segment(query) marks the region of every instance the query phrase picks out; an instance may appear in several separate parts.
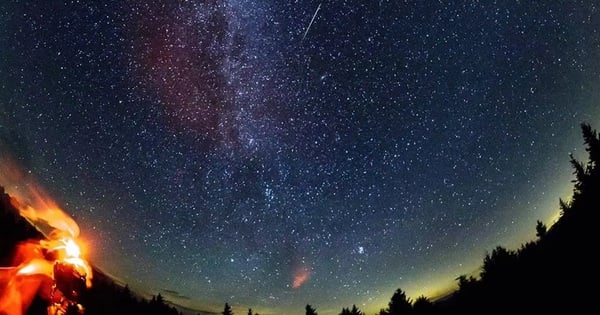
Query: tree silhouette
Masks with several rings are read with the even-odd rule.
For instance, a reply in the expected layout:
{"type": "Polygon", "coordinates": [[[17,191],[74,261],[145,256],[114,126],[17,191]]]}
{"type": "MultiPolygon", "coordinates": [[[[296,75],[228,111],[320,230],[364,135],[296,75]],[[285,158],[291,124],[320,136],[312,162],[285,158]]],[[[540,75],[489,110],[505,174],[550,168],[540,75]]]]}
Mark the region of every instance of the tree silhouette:
{"type": "Polygon", "coordinates": [[[466,275],[461,275],[456,279],[458,282],[459,289],[462,291],[463,290],[470,290],[477,281],[477,279],[476,279],[472,276],[467,277],[466,275]]]}
{"type": "Polygon", "coordinates": [[[585,167],[584,167],[583,163],[575,159],[571,153],[570,158],[570,162],[573,168],[573,173],[576,179],[572,180],[575,189],[574,194],[576,196],[582,193],[586,187],[587,181],[587,176],[588,174],[585,167]]]}
{"type": "Polygon", "coordinates": [[[570,208],[571,206],[569,202],[565,202],[562,198],[559,198],[559,205],[560,211],[561,209],[560,215],[563,216],[570,211],[570,208]]]}
{"type": "Polygon", "coordinates": [[[585,123],[581,124],[582,134],[584,139],[584,143],[586,146],[585,150],[588,152],[589,156],[588,166],[590,169],[590,171],[600,166],[600,138],[596,131],[592,129],[589,124],[585,123]]]}
{"type": "Polygon", "coordinates": [[[511,269],[516,260],[516,256],[514,252],[510,251],[505,248],[501,246],[497,246],[492,252],[491,254],[486,254],[483,265],[481,274],[481,278],[485,280],[487,279],[492,280],[501,280],[504,275],[506,275],[507,270],[511,269]]]}
{"type": "Polygon", "coordinates": [[[434,308],[433,303],[426,297],[422,295],[416,299],[413,305],[413,310],[414,314],[430,314],[433,312],[434,308]]]}
{"type": "Polygon", "coordinates": [[[352,314],[350,315],[363,315],[365,314],[361,312],[356,306],[357,305],[353,305],[352,309],[350,313],[352,314]]]}
{"type": "Polygon", "coordinates": [[[539,220],[537,220],[536,227],[536,236],[540,239],[544,238],[545,237],[547,232],[547,228],[545,224],[543,224],[543,222],[539,220]]]}
{"type": "Polygon", "coordinates": [[[355,306],[357,305],[353,305],[352,308],[353,309],[346,308],[342,308],[340,315],[365,315],[355,306]]]}
{"type": "Polygon", "coordinates": [[[388,305],[388,309],[386,311],[387,314],[392,315],[399,315],[408,314],[412,311],[412,307],[410,299],[408,299],[405,293],[400,288],[395,291],[388,305]]]}
{"type": "MultiPolygon", "coordinates": [[[[570,163],[574,170],[573,196],[567,201],[559,200],[561,215],[555,224],[547,226],[541,221],[536,222],[535,230],[538,239],[524,244],[517,251],[498,246],[485,256],[479,279],[463,275],[458,277],[458,291],[432,303],[424,295],[412,302],[401,289],[396,290],[391,298],[387,308],[380,311],[379,315],[438,314],[538,313],[555,313],[560,311],[567,314],[587,313],[589,309],[594,309],[596,296],[593,290],[575,290],[571,288],[581,288],[584,282],[599,277],[595,252],[598,242],[597,228],[600,199],[600,139],[598,133],[586,124],[581,124],[582,132],[589,158],[586,162],[580,162],[571,157],[570,163]]],[[[93,287],[82,293],[81,302],[87,315],[124,314],[177,315],[178,311],[167,303],[159,292],[148,301],[132,293],[128,286],[119,286],[100,272],[95,272],[93,287]]],[[[43,238],[18,212],[10,203],[10,198],[0,186],[0,261],[9,263],[10,254],[18,242],[33,238],[38,239],[43,238]]],[[[47,302],[37,298],[26,314],[42,314],[46,312],[47,302]]],[[[354,304],[352,308],[342,308],[341,315],[364,315],[354,304]]],[[[315,308],[306,304],[306,315],[318,315],[315,308]]],[[[226,302],[222,315],[233,315],[232,308],[226,302]]],[[[248,309],[248,315],[253,315],[252,309],[248,309]]]]}
{"type": "Polygon", "coordinates": [[[308,315],[317,315],[319,314],[315,311],[317,310],[310,305],[308,303],[305,308],[306,312],[305,314],[308,315]]]}
{"type": "Polygon", "coordinates": [[[225,303],[224,309],[222,313],[222,315],[234,315],[234,314],[231,307],[228,303],[225,303]]]}

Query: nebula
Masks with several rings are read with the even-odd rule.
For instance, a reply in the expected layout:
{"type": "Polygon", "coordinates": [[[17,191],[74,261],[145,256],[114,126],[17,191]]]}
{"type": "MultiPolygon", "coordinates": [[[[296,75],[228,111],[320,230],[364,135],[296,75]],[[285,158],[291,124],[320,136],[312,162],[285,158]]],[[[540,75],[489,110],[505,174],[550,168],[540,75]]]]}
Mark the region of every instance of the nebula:
{"type": "Polygon", "coordinates": [[[301,287],[303,285],[309,280],[312,272],[305,267],[301,267],[296,269],[293,276],[292,288],[297,289],[301,287]]]}
{"type": "Polygon", "coordinates": [[[581,152],[576,125],[599,120],[598,58],[597,5],[594,1],[563,2],[470,2],[466,5],[434,1],[351,1],[193,0],[181,1],[137,0],[129,1],[4,1],[0,9],[0,46],[7,49],[0,61],[0,156],[10,152],[23,165],[25,173],[34,175],[94,242],[94,263],[132,287],[153,295],[168,287],[219,314],[225,299],[234,307],[248,306],[258,313],[304,314],[302,304],[311,303],[321,315],[338,314],[339,308],[357,304],[366,313],[377,313],[398,287],[414,297],[454,285],[456,277],[475,270],[489,247],[498,244],[514,247],[529,239],[535,222],[556,215],[556,202],[573,176],[567,164],[569,152],[581,152]]]}

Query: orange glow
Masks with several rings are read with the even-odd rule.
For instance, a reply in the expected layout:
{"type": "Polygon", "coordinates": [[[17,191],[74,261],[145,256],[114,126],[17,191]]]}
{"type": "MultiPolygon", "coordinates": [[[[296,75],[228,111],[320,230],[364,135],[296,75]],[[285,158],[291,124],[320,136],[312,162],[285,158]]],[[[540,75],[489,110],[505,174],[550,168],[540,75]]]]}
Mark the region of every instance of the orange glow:
{"type": "Polygon", "coordinates": [[[51,275],[53,271],[52,270],[52,265],[48,261],[41,259],[36,258],[26,263],[17,270],[17,276],[30,275],[34,275],[38,274],[45,275],[51,275]]]}
{"type": "MultiPolygon", "coordinates": [[[[0,184],[4,186],[11,197],[11,202],[13,206],[19,210],[20,214],[36,227],[40,232],[49,238],[49,234],[56,233],[65,234],[73,238],[79,237],[80,229],[76,222],[57,205],[48,194],[35,184],[31,179],[22,178],[19,180],[27,182],[18,185],[12,184],[6,184],[0,180],[0,184]]],[[[1,167],[0,171],[4,171],[1,167]]]]}
{"type": "Polygon", "coordinates": [[[56,202],[35,183],[31,176],[20,172],[20,168],[10,160],[4,158],[0,163],[0,184],[11,197],[11,202],[14,207],[19,210],[19,214],[30,222],[39,231],[47,238],[36,242],[25,242],[19,245],[17,252],[14,258],[16,267],[14,272],[6,273],[2,278],[8,283],[0,293],[0,313],[7,312],[6,314],[20,314],[12,305],[20,304],[19,309],[25,310],[29,300],[21,298],[24,292],[36,292],[40,282],[38,276],[46,277],[55,281],[54,269],[57,263],[71,265],[86,281],[86,287],[90,287],[92,283],[92,269],[88,262],[82,257],[82,251],[77,239],[80,233],[79,227],[75,221],[58,206],[56,202]],[[35,281],[24,280],[29,278],[39,280],[35,281]],[[21,301],[16,303],[15,299],[21,301]]]}
{"type": "MultiPolygon", "coordinates": [[[[19,209],[21,215],[27,219],[46,236],[47,240],[41,240],[39,244],[48,253],[54,255],[54,262],[60,261],[68,263],[75,266],[78,272],[86,277],[86,286],[90,288],[92,277],[92,270],[88,263],[81,256],[81,249],[76,240],[80,231],[78,226],[73,219],[64,212],[43,192],[29,183],[26,197],[18,194],[11,199],[13,206],[19,209]],[[48,207],[39,210],[21,201],[21,198],[32,201],[35,205],[48,207]]],[[[53,277],[52,272],[47,275],[53,277]]]]}
{"type": "Polygon", "coordinates": [[[311,272],[307,269],[304,267],[302,267],[297,269],[294,273],[294,277],[292,285],[292,288],[297,289],[301,287],[302,285],[308,281],[311,275],[311,272]]]}
{"type": "Polygon", "coordinates": [[[84,259],[80,257],[81,253],[81,249],[74,239],[67,237],[59,237],[61,238],[40,241],[40,245],[48,251],[48,252],[56,255],[56,261],[66,262],[67,263],[74,266],[79,273],[86,276],[86,286],[91,288],[92,272],[91,266],[84,259]]]}

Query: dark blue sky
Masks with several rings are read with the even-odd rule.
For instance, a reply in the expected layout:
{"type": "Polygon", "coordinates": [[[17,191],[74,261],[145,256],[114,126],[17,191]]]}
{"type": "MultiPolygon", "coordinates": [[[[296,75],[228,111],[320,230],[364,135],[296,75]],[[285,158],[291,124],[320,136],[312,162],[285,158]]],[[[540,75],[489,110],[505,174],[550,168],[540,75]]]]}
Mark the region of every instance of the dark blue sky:
{"type": "Polygon", "coordinates": [[[218,311],[226,300],[239,309],[250,306],[262,314],[277,313],[301,314],[307,302],[326,315],[353,304],[372,313],[383,306],[397,287],[405,289],[409,295],[433,294],[449,286],[458,275],[475,270],[486,251],[499,244],[515,246],[532,237],[536,219],[549,220],[556,214],[558,197],[570,192],[568,153],[581,151],[578,125],[585,120],[597,128],[600,111],[600,18],[595,1],[560,3],[507,2],[461,3],[378,1],[187,1],[106,1],[102,3],[3,1],[0,7],[0,149],[19,160],[77,220],[92,248],[93,263],[147,294],[161,291],[167,299],[195,308],[218,311]],[[309,279],[294,289],[294,279],[302,275],[309,279]]]}

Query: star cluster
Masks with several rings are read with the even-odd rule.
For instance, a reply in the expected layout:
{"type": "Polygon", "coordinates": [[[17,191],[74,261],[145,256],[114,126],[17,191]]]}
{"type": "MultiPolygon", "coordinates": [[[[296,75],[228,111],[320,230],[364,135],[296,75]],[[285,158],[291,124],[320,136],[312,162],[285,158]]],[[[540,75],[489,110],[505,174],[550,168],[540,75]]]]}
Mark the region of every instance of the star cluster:
{"type": "Polygon", "coordinates": [[[423,1],[189,1],[103,1],[94,4],[81,1],[4,1],[0,7],[0,150],[17,158],[75,217],[93,248],[92,257],[102,269],[145,293],[163,292],[167,299],[191,308],[217,311],[225,302],[267,313],[300,314],[308,302],[325,314],[336,314],[341,307],[355,304],[368,311],[378,310],[399,286],[412,295],[437,293],[458,275],[474,271],[486,250],[497,244],[517,245],[531,236],[536,219],[549,220],[556,212],[556,200],[569,189],[568,153],[580,150],[577,126],[581,121],[597,122],[600,114],[600,18],[595,1],[556,3],[469,2],[458,4],[423,1]]]}

